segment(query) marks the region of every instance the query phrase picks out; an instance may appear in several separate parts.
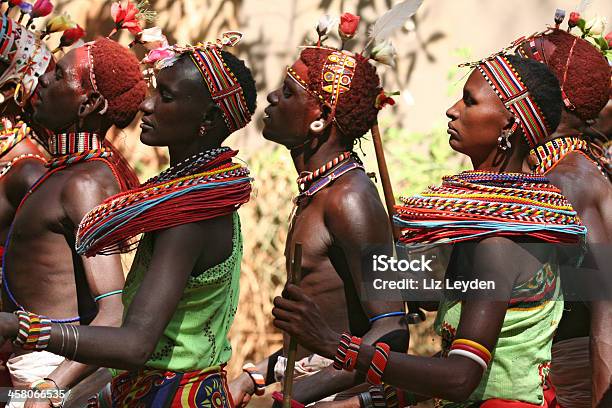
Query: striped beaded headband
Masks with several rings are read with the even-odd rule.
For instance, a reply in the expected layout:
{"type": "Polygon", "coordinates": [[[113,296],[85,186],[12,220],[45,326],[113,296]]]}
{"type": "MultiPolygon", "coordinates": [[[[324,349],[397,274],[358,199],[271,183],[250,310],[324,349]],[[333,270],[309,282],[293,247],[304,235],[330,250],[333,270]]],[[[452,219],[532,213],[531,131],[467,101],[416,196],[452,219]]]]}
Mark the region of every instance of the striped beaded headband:
{"type": "Polygon", "coordinates": [[[495,57],[480,61],[476,67],[493,89],[504,105],[509,110],[515,115],[515,126],[518,122],[529,145],[532,148],[545,139],[549,132],[544,115],[527,88],[514,68],[505,56],[497,55],[495,57]]]}
{"type": "Polygon", "coordinates": [[[231,70],[227,66],[222,58],[221,51],[224,46],[235,46],[243,36],[241,32],[225,32],[221,39],[214,43],[209,42],[192,47],[188,47],[176,50],[188,51],[191,58],[200,72],[210,92],[213,102],[221,109],[225,123],[231,133],[247,125],[252,117],[248,108],[242,87],[231,70]]]}

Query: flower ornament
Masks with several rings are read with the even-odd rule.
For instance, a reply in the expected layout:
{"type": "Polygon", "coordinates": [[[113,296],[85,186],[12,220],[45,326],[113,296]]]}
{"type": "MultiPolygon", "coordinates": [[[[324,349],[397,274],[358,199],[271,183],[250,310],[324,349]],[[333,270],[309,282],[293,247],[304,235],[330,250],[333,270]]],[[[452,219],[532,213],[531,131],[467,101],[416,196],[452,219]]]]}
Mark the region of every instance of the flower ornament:
{"type": "Polygon", "coordinates": [[[343,41],[346,41],[354,37],[360,20],[360,17],[347,12],[341,15],[340,20],[340,24],[338,30],[339,34],[343,41]]]}
{"type": "Polygon", "coordinates": [[[605,28],[606,21],[605,18],[599,17],[601,16],[596,15],[596,16],[587,22],[585,24],[585,29],[588,33],[588,34],[597,36],[602,34],[605,28]]]}
{"type": "Polygon", "coordinates": [[[400,95],[400,91],[390,92],[386,92],[382,89],[381,91],[377,97],[375,103],[375,107],[379,110],[380,110],[386,106],[392,106],[396,103],[392,96],[399,95],[400,95]]]}
{"type": "Polygon", "coordinates": [[[54,53],[64,47],[68,47],[72,45],[85,36],[86,33],[84,29],[77,24],[76,27],[65,30],[60,40],[60,45],[52,52],[54,53]]]}
{"type": "Polygon", "coordinates": [[[605,36],[605,39],[608,45],[608,48],[612,49],[612,31],[605,36]]]}
{"type": "Polygon", "coordinates": [[[131,1],[125,3],[118,1],[111,5],[111,15],[115,24],[115,27],[107,37],[110,37],[121,29],[126,29],[131,33],[135,35],[139,34],[142,30],[140,19],[149,22],[154,20],[156,13],[147,9],[148,4],[148,0],[143,0],[136,4],[131,1]]]}
{"type": "Polygon", "coordinates": [[[46,16],[52,13],[54,7],[50,0],[37,0],[33,6],[31,15],[33,19],[46,16]]]}
{"type": "Polygon", "coordinates": [[[390,40],[385,40],[378,44],[372,49],[371,54],[371,58],[380,63],[391,66],[391,67],[395,67],[396,52],[395,48],[390,40]]]}
{"type": "Polygon", "coordinates": [[[44,33],[47,34],[64,31],[73,28],[77,27],[77,24],[72,20],[68,14],[63,14],[54,17],[50,20],[47,23],[44,33]]]}
{"type": "Polygon", "coordinates": [[[142,44],[146,49],[150,50],[154,50],[168,45],[166,37],[162,32],[161,27],[153,27],[146,29],[142,30],[135,38],[134,43],[142,44]]]}
{"type": "Polygon", "coordinates": [[[20,6],[23,2],[23,0],[8,0],[9,6],[12,7],[20,6]]]}
{"type": "Polygon", "coordinates": [[[21,11],[22,15],[25,14],[31,14],[33,10],[33,5],[29,3],[24,1],[25,2],[20,2],[19,7],[21,11]]]}
{"type": "Polygon", "coordinates": [[[576,12],[571,12],[569,17],[568,24],[568,25],[570,29],[578,25],[579,22],[581,18],[580,13],[576,12]]]}

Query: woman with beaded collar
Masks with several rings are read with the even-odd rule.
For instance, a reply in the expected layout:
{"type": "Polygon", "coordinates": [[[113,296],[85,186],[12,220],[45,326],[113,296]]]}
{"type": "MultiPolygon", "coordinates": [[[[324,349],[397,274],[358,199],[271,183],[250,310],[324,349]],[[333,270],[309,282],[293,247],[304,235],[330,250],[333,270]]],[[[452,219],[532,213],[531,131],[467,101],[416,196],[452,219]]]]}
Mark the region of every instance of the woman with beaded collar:
{"type": "Polygon", "coordinates": [[[440,303],[436,326],[443,340],[442,357],[426,358],[390,352],[387,344],[381,342],[374,347],[361,344],[360,339],[346,333],[340,336],[323,323],[316,305],[296,286],[287,287],[283,296],[274,300],[275,326],[295,336],[302,345],[335,361],[337,368],[360,372],[372,384],[391,384],[382,388],[376,387],[347,403],[353,406],[390,406],[407,404],[433,397],[439,406],[454,407],[480,406],[485,407],[535,407],[544,404],[542,384],[548,366],[553,333],[563,308],[554,245],[528,246],[529,242],[560,243],[576,243],[585,233],[573,210],[558,190],[543,177],[522,173],[522,165],[529,148],[555,129],[560,117],[561,97],[556,79],[545,67],[519,57],[496,55],[477,63],[464,88],[463,97],[447,111],[451,147],[471,158],[475,170],[445,178],[441,187],[432,187],[423,194],[403,199],[395,219],[402,232],[400,243],[411,245],[468,242],[454,247],[446,278],[451,281],[480,279],[494,282],[494,290],[487,292],[470,291],[463,295],[446,290],[447,299],[440,303]]]}
{"type": "Polygon", "coordinates": [[[223,369],[231,354],[231,347],[227,338],[237,307],[242,240],[237,208],[249,200],[251,187],[248,169],[231,160],[238,153],[220,145],[230,134],[247,125],[255,108],[255,84],[245,64],[222,48],[239,42],[242,34],[230,31],[216,42],[183,47],[175,46],[152,51],[146,59],[157,67],[156,90],[139,106],[143,114],[141,139],[145,144],[169,147],[171,167],[135,189],[111,197],[84,217],[76,237],[76,251],[87,256],[120,252],[131,248],[127,241],[144,232],[123,291],[124,317],[121,327],[112,328],[73,326],[51,323],[44,317],[25,312],[18,313],[17,317],[1,314],[2,327],[16,329],[18,323],[32,328],[32,321],[41,325],[40,331],[27,330],[22,336],[2,330],[4,336],[14,338],[17,345],[49,350],[77,361],[127,371],[115,373],[112,383],[112,406],[176,406],[231,406],[223,369]]]}

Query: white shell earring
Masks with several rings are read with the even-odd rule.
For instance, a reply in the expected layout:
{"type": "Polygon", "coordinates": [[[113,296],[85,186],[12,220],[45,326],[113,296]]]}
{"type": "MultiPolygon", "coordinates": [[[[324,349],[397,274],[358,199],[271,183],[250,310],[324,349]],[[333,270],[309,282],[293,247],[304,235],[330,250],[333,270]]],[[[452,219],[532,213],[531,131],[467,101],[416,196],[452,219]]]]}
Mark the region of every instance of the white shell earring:
{"type": "Polygon", "coordinates": [[[325,125],[325,123],[323,119],[319,119],[314,121],[310,124],[310,130],[316,133],[320,133],[323,129],[325,125]]]}

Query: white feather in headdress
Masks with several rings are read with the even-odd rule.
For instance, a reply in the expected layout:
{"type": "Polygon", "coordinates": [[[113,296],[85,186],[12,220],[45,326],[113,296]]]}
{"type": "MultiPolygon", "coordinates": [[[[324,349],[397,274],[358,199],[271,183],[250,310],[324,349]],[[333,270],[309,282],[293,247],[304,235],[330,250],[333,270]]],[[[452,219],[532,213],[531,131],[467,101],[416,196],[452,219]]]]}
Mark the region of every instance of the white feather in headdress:
{"type": "Polygon", "coordinates": [[[380,17],[371,28],[368,35],[368,45],[373,42],[375,43],[379,43],[388,39],[392,35],[394,31],[402,27],[409,18],[413,16],[421,5],[424,0],[405,0],[395,6],[380,17]]]}
{"type": "Polygon", "coordinates": [[[585,12],[592,2],[592,0],[581,0],[581,1],[577,9],[578,12],[581,13],[581,14],[585,12]]]}

